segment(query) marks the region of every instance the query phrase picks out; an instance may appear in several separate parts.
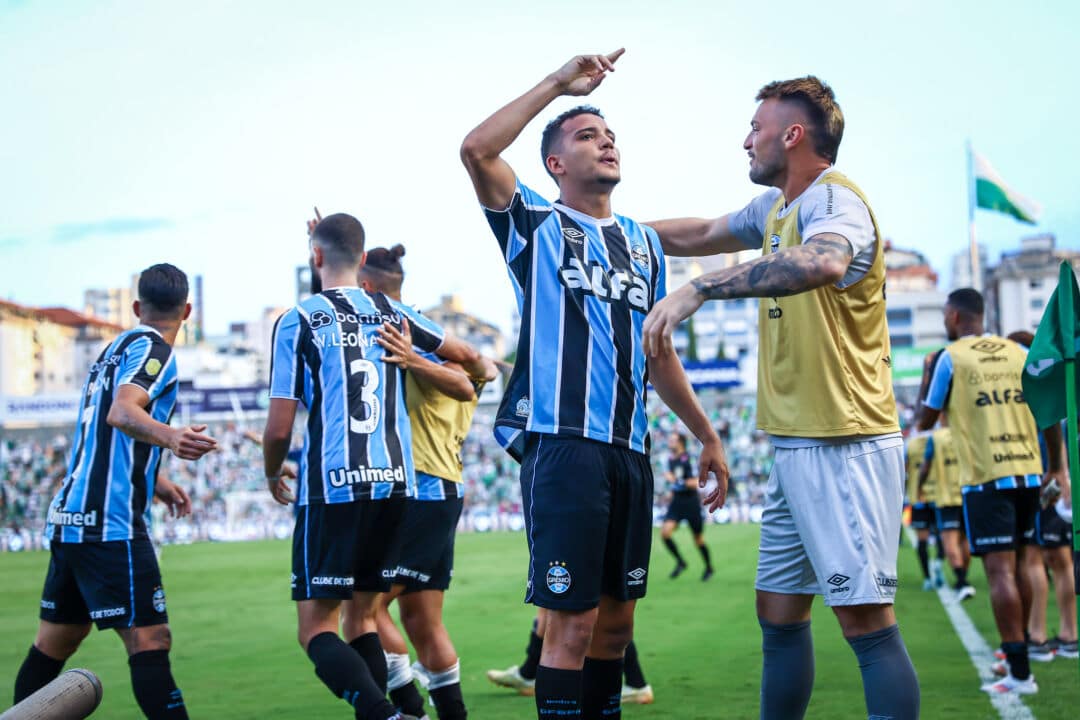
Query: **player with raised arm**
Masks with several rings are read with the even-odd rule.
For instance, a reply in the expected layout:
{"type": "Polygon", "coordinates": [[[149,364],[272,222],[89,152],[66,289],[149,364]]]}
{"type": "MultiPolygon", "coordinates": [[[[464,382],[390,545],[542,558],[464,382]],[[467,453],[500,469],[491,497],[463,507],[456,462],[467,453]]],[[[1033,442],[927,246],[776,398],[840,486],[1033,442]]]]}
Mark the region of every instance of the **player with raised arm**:
{"type": "Polygon", "coordinates": [[[168,424],[176,403],[178,383],[175,357],[171,351],[178,332],[191,310],[186,274],[170,264],[157,264],[141,272],[134,311],[141,324],[121,334],[103,350],[91,368],[82,392],[82,406],[68,471],[59,491],[50,504],[45,533],[50,542],[50,563],[41,600],[40,623],[37,636],[15,679],[15,704],[53,680],[90,631],[92,621],[101,629],[116,629],[128,653],[133,692],[142,712],[150,719],[177,720],[188,717],[185,703],[172,675],[169,657],[171,637],[161,576],[147,526],[151,497],[161,498],[176,517],[191,514],[190,498],[182,488],[163,478],[155,479],[163,447],[184,460],[196,460],[216,447],[216,441],[204,434],[205,426],[172,427],[168,424]]]}
{"type": "Polygon", "coordinates": [[[538,717],[620,718],[623,651],[632,637],[634,604],[646,591],[651,535],[653,485],[645,401],[647,381],[703,444],[698,482],[715,472],[718,484],[712,499],[722,504],[729,481],[722,445],[693,393],[677,356],[671,348],[646,360],[641,343],[642,322],[652,305],[665,295],[665,263],[655,232],[611,210],[611,194],[620,180],[620,157],[613,132],[597,108],[581,106],[562,113],[546,126],[541,141],[542,161],[558,188],[559,200],[553,204],[523,183],[502,156],[528,123],[558,97],[589,95],[613,69],[622,49],[607,55],[579,55],[483,122],[466,136],[460,153],[508,268],[522,320],[515,365],[498,412],[494,435],[521,464],[521,483],[530,555],[526,601],[550,610],[534,689],[538,717]]]}
{"type": "MultiPolygon", "coordinates": [[[[294,534],[292,595],[298,609],[298,640],[314,664],[317,676],[336,694],[355,708],[356,717],[371,720],[403,718],[385,698],[387,664],[376,631],[375,613],[379,594],[391,587],[384,570],[395,565],[400,547],[399,529],[407,497],[415,492],[410,427],[404,404],[402,372],[394,365],[383,361],[387,352],[379,342],[380,333],[409,326],[411,341],[423,351],[436,351],[442,343],[442,330],[411,309],[380,294],[369,295],[357,286],[357,274],[364,261],[364,231],[359,221],[347,214],[334,214],[318,222],[310,237],[312,264],[323,289],[281,316],[274,329],[271,370],[271,402],[263,442],[264,462],[269,490],[278,503],[298,503],[294,534]],[[304,402],[308,418],[295,495],[288,481],[294,475],[285,464],[298,402],[304,402]],[[350,601],[351,631],[348,644],[338,635],[341,602],[350,601]]],[[[429,361],[412,369],[418,374],[438,366],[429,361]]]]}
{"type": "Polygon", "coordinates": [[[739,211],[713,219],[685,218],[652,223],[668,254],[694,256],[761,248],[762,257],[699,277],[658,303],[645,323],[644,340],[650,354],[669,350],[672,331],[707,300],[758,297],[759,303],[758,427],[768,433],[776,450],[763,515],[756,588],[758,617],[763,633],[762,719],[803,718],[812,692],[814,668],[809,616],[815,594],[825,596],[860,664],[868,714],[902,720],[919,716],[919,685],[892,611],[897,582],[896,566],[904,490],[904,454],[892,384],[890,343],[886,321],[884,247],[876,220],[862,191],[834,167],[845,125],[832,89],[813,76],[767,84],[756,96],[759,103],[743,146],[750,156],[750,180],[771,188],[739,211]]]}

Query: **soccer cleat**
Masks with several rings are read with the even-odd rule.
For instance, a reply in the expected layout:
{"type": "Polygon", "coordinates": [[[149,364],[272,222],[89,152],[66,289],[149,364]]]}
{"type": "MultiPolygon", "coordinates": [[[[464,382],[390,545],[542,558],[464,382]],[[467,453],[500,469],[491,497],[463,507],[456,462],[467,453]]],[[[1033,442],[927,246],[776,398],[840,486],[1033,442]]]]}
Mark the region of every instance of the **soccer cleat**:
{"type": "Polygon", "coordinates": [[[679,562],[672,571],[669,576],[671,579],[675,579],[680,575],[687,569],[687,565],[683,562],[679,562]]]}
{"type": "Polygon", "coordinates": [[[1033,673],[1026,680],[1018,680],[1010,674],[999,680],[981,685],[980,689],[990,694],[997,694],[1014,693],[1022,695],[1034,694],[1038,692],[1038,688],[1033,673]]]}
{"type": "Polygon", "coordinates": [[[995,662],[991,665],[991,672],[997,677],[1004,677],[1009,674],[1009,666],[1006,660],[1002,659],[995,662]]]}
{"type": "Polygon", "coordinates": [[[993,654],[996,659],[1001,660],[1005,660],[1006,656],[1003,650],[999,647],[994,650],[993,654]]]}
{"type": "Polygon", "coordinates": [[[956,597],[958,601],[963,601],[975,597],[976,591],[974,587],[970,585],[964,585],[956,591],[956,597]]]}
{"type": "Polygon", "coordinates": [[[705,569],[702,576],[701,580],[704,582],[709,580],[714,574],[714,569],[710,567],[705,569]]]}
{"type": "Polygon", "coordinates": [[[1073,659],[1080,657],[1080,650],[1078,650],[1078,642],[1075,640],[1070,642],[1062,640],[1057,636],[1052,642],[1056,644],[1056,656],[1059,657],[1073,659]]]}
{"type": "Polygon", "coordinates": [[[1053,660],[1056,648],[1050,641],[1039,644],[1033,643],[1028,643],[1028,656],[1031,661],[1040,662],[1049,662],[1053,660]]]}
{"type": "Polygon", "coordinates": [[[531,696],[535,694],[535,679],[528,679],[521,676],[518,666],[513,666],[505,670],[488,670],[486,673],[488,679],[493,683],[499,686],[515,689],[522,695],[531,696]]]}
{"type": "Polygon", "coordinates": [[[940,588],[945,586],[945,578],[943,570],[943,562],[939,559],[935,559],[931,561],[931,572],[934,584],[935,587],[940,588]]]}
{"type": "Polygon", "coordinates": [[[651,686],[647,684],[643,687],[637,688],[624,684],[621,693],[621,702],[626,703],[642,704],[644,705],[654,703],[654,694],[651,686]]]}
{"type": "Polygon", "coordinates": [[[931,591],[935,589],[934,581],[930,578],[926,578],[923,583],[922,588],[923,591],[931,591]]]}

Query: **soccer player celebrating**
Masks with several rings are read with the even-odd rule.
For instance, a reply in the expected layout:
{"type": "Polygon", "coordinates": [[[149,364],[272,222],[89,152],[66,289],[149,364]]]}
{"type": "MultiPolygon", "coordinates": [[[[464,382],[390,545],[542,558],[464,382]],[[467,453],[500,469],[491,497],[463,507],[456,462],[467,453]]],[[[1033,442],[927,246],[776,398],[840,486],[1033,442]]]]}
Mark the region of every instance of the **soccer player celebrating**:
{"type": "MultiPolygon", "coordinates": [[[[387,353],[378,341],[383,328],[409,329],[412,344],[431,353],[442,346],[442,330],[412,310],[379,294],[369,295],[357,286],[357,274],[364,261],[364,231],[359,221],[347,214],[334,214],[320,221],[310,237],[312,266],[320,278],[322,290],[282,315],[274,329],[271,370],[271,402],[263,440],[264,464],[270,492],[279,503],[298,503],[294,533],[292,598],[298,603],[298,640],[314,664],[317,676],[336,694],[355,707],[357,717],[372,720],[402,717],[385,698],[386,662],[376,631],[375,615],[379,593],[390,589],[384,570],[397,564],[399,528],[407,497],[415,492],[409,421],[404,405],[402,373],[393,365],[382,361],[387,353]],[[309,412],[295,495],[287,480],[295,476],[284,463],[288,451],[297,404],[302,401],[309,412]],[[341,601],[351,601],[351,640],[347,645],[338,634],[341,601]]],[[[412,370],[419,374],[439,367],[423,358],[412,370]]]]}
{"type": "MultiPolygon", "coordinates": [[[[918,422],[920,429],[932,428],[942,410],[947,412],[959,461],[963,493],[962,502],[972,554],[981,557],[989,582],[991,604],[1010,672],[1003,679],[981,686],[985,692],[1031,694],[1038,690],[1030,665],[1025,635],[1030,589],[1028,574],[1018,571],[1029,545],[1033,545],[1042,466],[1036,425],[1019,386],[1026,355],[1025,349],[1013,341],[983,332],[984,300],[978,291],[964,287],[949,294],[944,310],[944,324],[950,342],[937,361],[918,422]]],[[[1049,469],[1044,479],[1064,481],[1060,429],[1055,425],[1043,432],[1047,441],[1049,469]]]]}
{"type": "Polygon", "coordinates": [[[674,580],[688,567],[672,537],[679,523],[683,521],[687,522],[693,534],[695,544],[705,563],[702,581],[708,580],[713,574],[710,554],[704,538],[704,514],[696,481],[686,443],[686,437],[680,433],[673,433],[669,439],[669,468],[665,476],[671,488],[672,498],[661,529],[661,537],[666,548],[676,560],[676,565],[669,576],[674,580]]]}
{"type": "Polygon", "coordinates": [[[170,669],[171,638],[160,571],[147,528],[150,499],[155,496],[167,503],[176,517],[190,514],[190,500],[184,490],[163,478],[155,480],[163,447],[184,460],[196,460],[216,447],[216,441],[204,434],[205,426],[173,428],[168,424],[177,400],[177,372],[172,347],[180,327],[190,313],[187,275],[170,264],[157,264],[141,272],[134,311],[141,325],[120,334],[93,363],[82,392],[83,401],[68,472],[48,511],[46,536],[50,541],[50,563],[41,602],[40,623],[37,636],[15,679],[15,704],[53,680],[96,622],[99,629],[115,628],[128,652],[133,692],[147,718],[177,720],[189,717],[170,669]]]}
{"type": "Polygon", "coordinates": [[[672,348],[647,360],[641,346],[641,328],[647,312],[665,294],[664,259],[654,231],[611,211],[611,195],[620,178],[620,157],[614,133],[596,108],[581,106],[563,113],[547,124],[540,144],[545,168],[558,187],[560,200],[552,203],[522,183],[502,155],[529,122],[558,96],[591,94],[613,68],[623,49],[609,54],[577,56],[483,122],[466,136],[460,153],[508,267],[522,320],[514,368],[496,419],[495,436],[521,464],[521,481],[530,557],[526,601],[550,611],[534,688],[538,717],[619,718],[623,655],[632,635],[634,604],[645,594],[650,550],[653,479],[649,458],[646,383],[650,381],[667,404],[703,443],[698,482],[714,471],[718,479],[717,502],[727,493],[728,471],[721,443],[695,397],[672,348]]]}
{"type": "MultiPolygon", "coordinates": [[[[389,697],[399,708],[416,716],[423,715],[423,703],[414,683],[406,644],[388,612],[388,606],[396,597],[405,630],[416,648],[425,683],[441,720],[459,720],[467,716],[461,692],[459,659],[442,619],[443,597],[450,583],[453,567],[455,533],[464,503],[461,452],[482,387],[499,375],[494,363],[466,344],[465,350],[471,358],[465,367],[448,362],[443,368],[450,382],[434,383],[410,371],[420,360],[405,335],[389,330],[382,343],[391,353],[390,360],[406,371],[406,396],[417,482],[416,496],[408,501],[402,526],[403,544],[390,591],[382,596],[378,608],[378,633],[387,656],[389,697]]],[[[404,272],[401,262],[404,246],[372,249],[360,273],[360,285],[368,292],[381,292],[400,304],[404,272]]],[[[353,617],[347,612],[346,633],[353,617]]],[[[447,342],[464,342],[447,338],[447,342]]]]}
{"type": "Polygon", "coordinates": [[[893,390],[884,290],[885,270],[882,237],[864,194],[834,167],[843,131],[843,116],[831,89],[814,76],[768,84],[756,95],[759,103],[743,145],[750,157],[750,180],[771,187],[742,210],[714,219],[686,218],[652,223],[668,254],[694,256],[762,248],[760,258],[699,277],[655,306],[645,324],[644,339],[649,353],[667,352],[674,328],[709,299],[760,297],[757,426],[769,434],[776,451],[762,523],[756,590],[764,653],[761,717],[765,720],[803,718],[812,691],[814,666],[809,614],[815,593],[824,595],[859,661],[869,715],[902,719],[918,717],[919,683],[897,626],[893,606],[897,582],[896,566],[904,490],[904,457],[893,390]]]}

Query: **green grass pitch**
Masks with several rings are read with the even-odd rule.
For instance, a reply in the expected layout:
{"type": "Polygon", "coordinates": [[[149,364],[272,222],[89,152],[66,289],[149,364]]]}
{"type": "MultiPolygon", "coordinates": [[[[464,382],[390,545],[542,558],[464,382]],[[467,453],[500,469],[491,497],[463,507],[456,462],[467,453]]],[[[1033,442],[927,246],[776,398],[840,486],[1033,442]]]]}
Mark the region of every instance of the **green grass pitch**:
{"type": "MultiPolygon", "coordinates": [[[[174,639],[173,668],[193,718],[347,718],[352,712],[322,686],[295,640],[295,612],[288,596],[289,542],[166,546],[162,566],[174,639]]],[[[656,541],[648,597],[638,605],[636,636],[646,676],[656,691],[656,704],[623,708],[627,718],[756,718],[760,668],[759,631],[754,615],[752,590],[758,530],[756,526],[709,526],[708,537],[718,572],[708,584],[699,582],[700,563],[684,529],[675,536],[692,566],[678,581],[666,578],[673,562],[656,541]]],[[[463,691],[472,718],[490,720],[534,717],[533,701],[491,685],[483,675],[487,668],[505,668],[522,658],[533,611],[521,602],[527,551],[522,534],[496,533],[459,535],[456,576],[446,601],[446,621],[462,659],[463,691]]],[[[922,718],[994,719],[997,715],[978,687],[978,678],[934,593],[920,592],[921,579],[913,552],[902,549],[897,611],[904,636],[922,682],[922,718]]],[[[40,553],[0,554],[0,709],[10,702],[14,677],[35,632],[38,601],[49,555],[40,553]]],[[[816,682],[808,717],[833,720],[865,718],[858,668],[830,612],[818,602],[815,610],[816,682]]],[[[88,667],[100,675],[105,689],[103,704],[94,716],[111,720],[141,717],[132,695],[123,647],[114,633],[92,633],[68,667],[88,667]]],[[[1039,720],[1075,718],[1080,696],[1076,661],[1059,660],[1033,666],[1041,691],[1025,701],[1039,720]]],[[[997,644],[984,579],[977,561],[971,576],[979,595],[965,606],[991,645],[997,644]]],[[[1057,615],[1051,599],[1051,633],[1057,629],[1057,615]]]]}

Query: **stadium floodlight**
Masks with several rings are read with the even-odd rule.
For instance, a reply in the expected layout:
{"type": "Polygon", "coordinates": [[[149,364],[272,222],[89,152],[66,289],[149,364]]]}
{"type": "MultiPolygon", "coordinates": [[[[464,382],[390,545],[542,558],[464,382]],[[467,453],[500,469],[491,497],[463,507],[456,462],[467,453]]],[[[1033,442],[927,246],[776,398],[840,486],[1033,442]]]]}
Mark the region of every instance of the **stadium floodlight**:
{"type": "Polygon", "coordinates": [[[92,714],[101,702],[103,691],[101,682],[93,672],[85,669],[72,669],[63,673],[51,682],[2,714],[0,720],[82,720],[92,714]]]}

